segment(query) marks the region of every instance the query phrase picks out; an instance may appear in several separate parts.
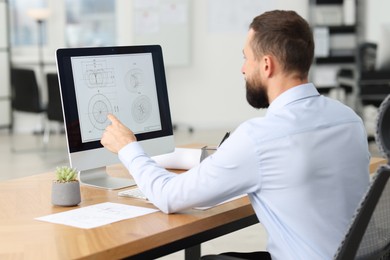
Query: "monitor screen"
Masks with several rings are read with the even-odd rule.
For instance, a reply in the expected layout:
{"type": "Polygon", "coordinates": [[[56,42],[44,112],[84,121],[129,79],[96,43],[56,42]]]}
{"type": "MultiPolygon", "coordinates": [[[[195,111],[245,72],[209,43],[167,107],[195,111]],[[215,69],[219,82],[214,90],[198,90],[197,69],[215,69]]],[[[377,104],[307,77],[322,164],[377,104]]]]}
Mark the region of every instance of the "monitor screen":
{"type": "Polygon", "coordinates": [[[106,166],[119,162],[118,157],[104,148],[99,141],[106,127],[110,123],[107,117],[109,113],[113,114],[134,132],[139,142],[150,156],[171,152],[174,150],[174,142],[163,59],[161,47],[157,45],[149,45],[147,46],[129,46],[57,49],[56,55],[68,148],[71,167],[75,168],[80,171],[80,181],[86,184],[114,189],[129,186],[130,180],[110,178],[105,171],[106,166]]]}

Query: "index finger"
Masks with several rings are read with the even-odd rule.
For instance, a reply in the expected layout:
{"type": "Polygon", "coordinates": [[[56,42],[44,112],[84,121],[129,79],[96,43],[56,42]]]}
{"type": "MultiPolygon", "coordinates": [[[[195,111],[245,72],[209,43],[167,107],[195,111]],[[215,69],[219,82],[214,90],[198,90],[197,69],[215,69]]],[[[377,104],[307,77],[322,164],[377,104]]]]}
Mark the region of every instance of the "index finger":
{"type": "Polygon", "coordinates": [[[112,123],[119,123],[119,119],[112,114],[108,114],[107,117],[112,123]]]}

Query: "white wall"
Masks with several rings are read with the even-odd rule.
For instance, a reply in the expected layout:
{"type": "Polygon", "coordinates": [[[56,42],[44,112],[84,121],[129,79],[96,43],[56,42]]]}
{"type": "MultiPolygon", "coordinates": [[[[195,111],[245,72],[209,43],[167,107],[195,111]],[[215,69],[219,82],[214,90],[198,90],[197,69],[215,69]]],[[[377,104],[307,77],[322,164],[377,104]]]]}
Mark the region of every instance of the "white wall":
{"type": "Polygon", "coordinates": [[[389,13],[390,9],[390,0],[366,0],[366,19],[365,23],[366,27],[365,34],[365,39],[368,41],[379,42],[381,35],[381,26],[384,24],[390,24],[390,17],[389,13]]]}
{"type": "Polygon", "coordinates": [[[390,0],[371,0],[366,2],[366,11],[365,15],[367,19],[366,18],[365,38],[367,41],[377,43],[377,58],[376,63],[377,69],[387,69],[390,61],[390,49],[389,45],[390,35],[390,18],[389,14],[390,6],[390,0]]]}
{"type": "MultiPolygon", "coordinates": [[[[240,123],[255,116],[262,116],[265,112],[256,110],[247,104],[245,96],[245,83],[240,71],[243,60],[242,50],[247,31],[240,33],[212,33],[208,28],[208,0],[194,0],[192,4],[193,39],[192,44],[192,60],[189,66],[181,68],[167,68],[166,72],[169,89],[171,112],[174,123],[182,123],[189,124],[197,128],[222,128],[233,129],[240,123]]],[[[308,7],[308,0],[286,1],[279,0],[276,6],[280,9],[293,9],[306,18],[308,7]]]]}

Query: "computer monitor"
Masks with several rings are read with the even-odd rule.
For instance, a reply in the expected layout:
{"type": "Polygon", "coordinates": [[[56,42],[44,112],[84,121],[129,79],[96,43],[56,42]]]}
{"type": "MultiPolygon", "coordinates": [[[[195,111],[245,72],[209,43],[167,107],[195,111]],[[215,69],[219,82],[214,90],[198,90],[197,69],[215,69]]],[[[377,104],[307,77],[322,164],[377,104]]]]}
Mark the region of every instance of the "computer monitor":
{"type": "Polygon", "coordinates": [[[137,139],[149,156],[167,153],[174,151],[174,142],[168,97],[162,51],[161,47],[157,45],[149,45],[145,46],[129,46],[78,48],[65,48],[56,50],[56,57],[66,134],[70,165],[80,171],[79,177],[80,183],[110,189],[117,189],[133,185],[135,183],[130,179],[110,177],[106,172],[106,167],[119,162],[118,156],[110,152],[101,145],[100,141],[106,126],[110,123],[107,117],[109,113],[113,114],[135,133],[137,139]]]}
{"type": "Polygon", "coordinates": [[[389,45],[390,37],[390,23],[386,23],[381,25],[380,36],[377,48],[377,52],[376,59],[377,63],[376,66],[376,70],[390,70],[390,43],[389,45]]]}

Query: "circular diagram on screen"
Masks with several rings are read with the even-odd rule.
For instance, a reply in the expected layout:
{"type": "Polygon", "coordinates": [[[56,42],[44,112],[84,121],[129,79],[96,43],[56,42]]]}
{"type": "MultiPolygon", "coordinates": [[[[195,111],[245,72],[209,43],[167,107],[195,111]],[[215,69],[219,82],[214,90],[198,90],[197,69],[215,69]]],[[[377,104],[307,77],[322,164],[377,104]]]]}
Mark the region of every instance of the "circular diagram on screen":
{"type": "Polygon", "coordinates": [[[125,76],[125,85],[128,91],[129,90],[131,92],[138,92],[140,87],[143,85],[143,71],[140,69],[133,69],[129,71],[128,71],[125,76]]]}
{"type": "Polygon", "coordinates": [[[108,98],[105,96],[101,94],[97,94],[90,99],[89,104],[89,118],[91,122],[94,127],[100,130],[104,130],[107,126],[109,124],[109,120],[107,119],[107,115],[112,112],[112,107],[110,102],[108,98]]]}
{"type": "Polygon", "coordinates": [[[147,96],[143,95],[144,96],[137,97],[132,106],[132,114],[134,121],[136,121],[138,123],[142,123],[144,122],[150,117],[152,108],[152,104],[150,100],[147,96]]]}

